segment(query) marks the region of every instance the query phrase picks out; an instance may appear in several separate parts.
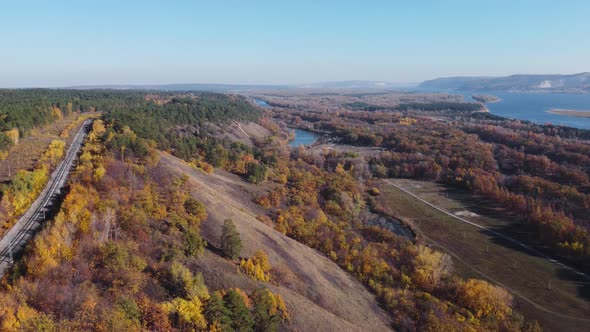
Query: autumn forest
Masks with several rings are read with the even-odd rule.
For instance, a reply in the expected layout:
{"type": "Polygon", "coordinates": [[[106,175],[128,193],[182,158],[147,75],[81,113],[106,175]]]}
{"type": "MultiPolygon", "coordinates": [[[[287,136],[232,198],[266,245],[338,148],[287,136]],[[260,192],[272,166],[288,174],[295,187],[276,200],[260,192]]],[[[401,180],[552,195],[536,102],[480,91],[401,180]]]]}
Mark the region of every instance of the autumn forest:
{"type": "MultiPolygon", "coordinates": [[[[99,90],[0,90],[0,166],[8,165],[18,146],[48,134],[42,129],[64,123],[26,167],[14,167],[0,189],[0,236],[13,226],[41,192],[70,144],[69,134],[80,130],[83,119],[93,121],[60,202],[0,281],[0,331],[246,331],[319,330],[335,325],[344,330],[457,331],[542,331],[556,327],[538,308],[547,306],[513,284],[498,283],[492,271],[483,276],[464,272],[464,257],[435,246],[427,233],[382,192],[389,178],[433,184],[494,208],[507,224],[493,231],[531,249],[510,248],[521,255],[549,257],[582,274],[590,274],[590,131],[507,119],[488,114],[481,103],[465,103],[455,95],[387,93],[378,94],[314,91],[275,93],[258,91],[242,94],[99,90]],[[295,127],[315,134],[320,138],[310,146],[289,147],[295,127]],[[267,107],[260,107],[254,100],[265,100],[267,107]]],[[[590,297],[583,285],[574,296],[587,305],[590,297]]]]}

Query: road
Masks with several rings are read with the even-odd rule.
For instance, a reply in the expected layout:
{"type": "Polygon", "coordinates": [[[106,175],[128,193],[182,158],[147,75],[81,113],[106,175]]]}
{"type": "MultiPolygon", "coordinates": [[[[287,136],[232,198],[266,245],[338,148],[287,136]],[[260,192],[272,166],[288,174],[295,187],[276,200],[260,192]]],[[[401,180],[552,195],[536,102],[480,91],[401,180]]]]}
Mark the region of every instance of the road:
{"type": "Polygon", "coordinates": [[[29,240],[42,225],[45,220],[45,212],[51,208],[56,197],[65,185],[70,171],[82,146],[87,130],[92,122],[92,120],[86,120],[74,138],[66,153],[65,157],[52,174],[42,192],[27,211],[6,234],[0,241],[0,278],[13,263],[15,254],[21,251],[29,240]]]}

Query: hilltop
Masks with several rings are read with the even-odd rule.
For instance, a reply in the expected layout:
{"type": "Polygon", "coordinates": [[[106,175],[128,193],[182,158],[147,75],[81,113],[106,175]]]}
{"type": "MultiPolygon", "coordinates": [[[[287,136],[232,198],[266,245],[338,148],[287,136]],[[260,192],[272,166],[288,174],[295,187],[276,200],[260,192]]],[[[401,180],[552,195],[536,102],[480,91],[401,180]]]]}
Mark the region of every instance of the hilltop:
{"type": "Polygon", "coordinates": [[[540,92],[563,93],[590,93],[590,72],[567,75],[554,75],[542,74],[536,75],[520,74],[503,77],[453,77],[439,78],[422,82],[418,87],[424,89],[444,89],[468,91],[499,91],[522,92],[540,92]]]}

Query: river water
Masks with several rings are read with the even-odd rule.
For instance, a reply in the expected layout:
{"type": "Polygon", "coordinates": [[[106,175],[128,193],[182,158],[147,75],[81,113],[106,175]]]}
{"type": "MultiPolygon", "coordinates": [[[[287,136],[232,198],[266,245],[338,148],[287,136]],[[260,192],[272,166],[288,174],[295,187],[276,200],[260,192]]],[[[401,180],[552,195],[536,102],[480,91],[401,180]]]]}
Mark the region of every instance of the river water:
{"type": "MultiPolygon", "coordinates": [[[[289,143],[289,146],[293,147],[297,147],[301,145],[311,145],[320,137],[316,134],[305,130],[299,129],[294,129],[295,133],[294,140],[289,143]]],[[[254,102],[258,105],[265,108],[270,106],[266,101],[259,99],[254,98],[254,102]]]]}
{"type": "Polygon", "coordinates": [[[314,143],[319,137],[317,134],[304,130],[300,129],[294,129],[295,133],[295,137],[293,141],[289,142],[289,146],[293,147],[297,147],[301,145],[310,145],[314,143]]]}
{"type": "Polygon", "coordinates": [[[544,94],[491,92],[449,92],[463,95],[466,101],[473,101],[471,96],[475,94],[489,94],[499,97],[500,101],[493,103],[487,103],[486,106],[492,114],[513,119],[527,120],[539,124],[545,124],[549,123],[553,124],[585,129],[590,129],[590,118],[585,118],[548,113],[547,111],[554,109],[581,110],[590,110],[590,95],[576,94],[544,94]]]}
{"type": "Polygon", "coordinates": [[[256,99],[255,97],[254,101],[256,104],[262,107],[270,107],[270,105],[265,101],[260,99],[256,99]]]}
{"type": "Polygon", "coordinates": [[[445,93],[462,95],[466,101],[474,101],[471,97],[474,95],[493,95],[501,99],[494,103],[487,103],[486,106],[491,114],[513,119],[525,120],[540,124],[549,124],[560,125],[584,129],[590,129],[590,118],[585,118],[548,113],[547,111],[554,109],[561,109],[585,111],[590,110],[590,94],[564,94],[542,93],[514,93],[502,91],[461,91],[438,89],[410,89],[410,90],[425,93],[445,93]]]}

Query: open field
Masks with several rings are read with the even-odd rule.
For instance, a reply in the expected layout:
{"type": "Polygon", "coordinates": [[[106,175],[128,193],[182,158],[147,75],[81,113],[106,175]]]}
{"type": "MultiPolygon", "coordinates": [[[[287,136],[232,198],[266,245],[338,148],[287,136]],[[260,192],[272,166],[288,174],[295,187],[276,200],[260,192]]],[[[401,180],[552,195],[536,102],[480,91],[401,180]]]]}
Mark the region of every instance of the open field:
{"type": "Polygon", "coordinates": [[[7,156],[4,160],[0,160],[0,184],[8,182],[16,173],[19,170],[30,170],[34,168],[38,159],[52,141],[56,139],[64,139],[69,146],[74,135],[66,138],[59,138],[62,131],[72,124],[74,128],[70,128],[71,133],[77,132],[85,118],[97,116],[100,113],[73,113],[68,116],[47,125],[41,128],[33,129],[28,136],[21,138],[19,144],[12,146],[8,152],[7,156]]]}
{"type": "MultiPolygon", "coordinates": [[[[374,296],[362,284],[332,261],[310,248],[278,232],[255,218],[266,211],[251,201],[264,188],[244,182],[240,177],[218,169],[212,174],[205,174],[188,166],[181,160],[163,153],[159,164],[173,174],[188,174],[193,196],[207,206],[208,218],[200,225],[203,238],[214,247],[219,246],[222,221],[228,218],[233,220],[239,232],[243,243],[242,256],[250,256],[258,249],[262,249],[268,253],[269,260],[277,276],[271,289],[283,297],[293,318],[286,329],[297,331],[390,331],[388,315],[380,308],[374,296]]],[[[206,280],[215,280],[213,287],[223,288],[233,285],[251,291],[259,284],[236,271],[238,267],[208,250],[202,258],[202,271],[206,280]]]]}
{"type": "Polygon", "coordinates": [[[314,144],[308,149],[313,153],[318,155],[322,155],[329,151],[334,151],[338,153],[352,153],[367,157],[373,156],[378,154],[384,150],[378,148],[357,146],[345,145],[341,144],[325,143],[320,143],[318,144],[314,144]]]}
{"type": "Polygon", "coordinates": [[[548,113],[563,115],[568,116],[573,116],[577,117],[590,118],[590,110],[570,110],[556,109],[552,109],[554,110],[549,110],[548,113]]]}
{"type": "Polygon", "coordinates": [[[209,128],[214,130],[214,134],[216,137],[223,138],[233,141],[245,144],[249,146],[253,146],[253,139],[261,139],[270,135],[270,133],[267,129],[256,123],[252,122],[234,122],[224,125],[209,124],[209,128]]]}
{"type": "MultiPolygon", "coordinates": [[[[529,318],[538,320],[546,330],[587,331],[590,327],[590,281],[561,267],[543,258],[527,252],[523,248],[445,214],[419,201],[384,181],[378,185],[382,193],[379,203],[384,212],[408,221],[412,224],[421,240],[447,252],[453,256],[456,270],[462,276],[488,279],[509,289],[515,296],[515,306],[529,318]]],[[[506,212],[487,207],[485,202],[477,202],[459,193],[445,191],[443,187],[427,182],[395,179],[391,181],[431,203],[471,221],[512,237],[506,230],[514,231],[513,222],[506,212]]],[[[526,234],[517,234],[519,239],[526,238],[526,234]]]]}

